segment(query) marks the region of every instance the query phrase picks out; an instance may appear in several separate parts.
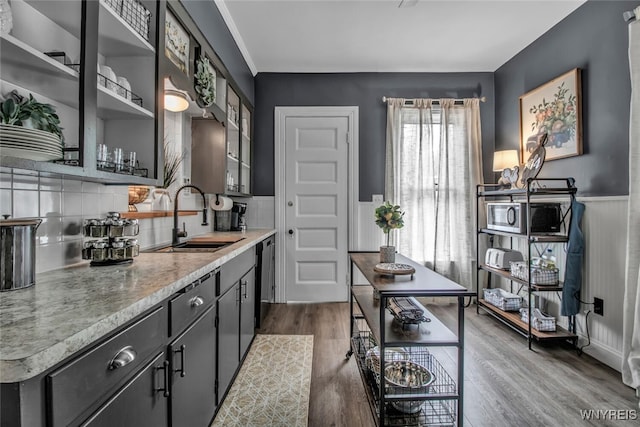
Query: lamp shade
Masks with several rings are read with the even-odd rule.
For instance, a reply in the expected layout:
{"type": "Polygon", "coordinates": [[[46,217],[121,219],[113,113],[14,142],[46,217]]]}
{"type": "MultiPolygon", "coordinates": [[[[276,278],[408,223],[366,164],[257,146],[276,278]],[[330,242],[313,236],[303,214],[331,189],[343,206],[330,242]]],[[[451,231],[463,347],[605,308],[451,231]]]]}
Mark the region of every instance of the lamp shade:
{"type": "Polygon", "coordinates": [[[493,172],[502,172],[504,169],[519,165],[518,152],[517,150],[503,150],[494,152],[493,163],[493,172]]]}
{"type": "Polygon", "coordinates": [[[172,112],[181,112],[186,110],[189,106],[189,102],[185,94],[179,91],[173,90],[165,90],[164,99],[164,108],[172,112]]]}

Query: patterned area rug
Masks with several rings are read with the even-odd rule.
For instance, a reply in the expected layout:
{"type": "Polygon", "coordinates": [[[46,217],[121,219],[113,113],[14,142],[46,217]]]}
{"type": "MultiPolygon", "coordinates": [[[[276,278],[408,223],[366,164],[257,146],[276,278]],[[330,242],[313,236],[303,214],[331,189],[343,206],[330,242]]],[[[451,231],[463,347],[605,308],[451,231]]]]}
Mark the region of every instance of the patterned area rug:
{"type": "Polygon", "coordinates": [[[230,390],[210,427],[263,427],[268,426],[307,427],[313,350],[313,335],[262,335],[258,334],[255,338],[248,354],[230,390]]]}

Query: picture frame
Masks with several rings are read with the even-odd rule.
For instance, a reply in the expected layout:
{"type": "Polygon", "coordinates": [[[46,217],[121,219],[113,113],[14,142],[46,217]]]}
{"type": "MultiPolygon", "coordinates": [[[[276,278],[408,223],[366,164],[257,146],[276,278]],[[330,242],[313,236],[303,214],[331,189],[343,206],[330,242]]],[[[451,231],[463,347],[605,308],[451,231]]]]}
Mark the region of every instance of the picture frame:
{"type": "Polygon", "coordinates": [[[171,11],[167,7],[165,25],[165,56],[184,73],[188,75],[189,73],[190,36],[171,11]]]}
{"type": "Polygon", "coordinates": [[[525,162],[531,153],[535,150],[541,135],[547,132],[548,136],[546,146],[546,161],[580,155],[582,154],[582,118],[581,73],[579,68],[575,68],[524,94],[519,97],[520,117],[520,143],[521,163],[525,162]]]}

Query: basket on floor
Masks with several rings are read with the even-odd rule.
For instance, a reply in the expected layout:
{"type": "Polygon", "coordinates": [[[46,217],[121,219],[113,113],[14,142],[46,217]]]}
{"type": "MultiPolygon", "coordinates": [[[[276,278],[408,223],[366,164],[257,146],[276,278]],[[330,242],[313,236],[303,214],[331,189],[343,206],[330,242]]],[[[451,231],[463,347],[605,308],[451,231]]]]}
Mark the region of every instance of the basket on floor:
{"type": "Polygon", "coordinates": [[[493,289],[484,289],[484,298],[486,302],[499,308],[505,311],[518,311],[522,306],[522,298],[519,296],[508,292],[504,290],[499,288],[493,289]]]}

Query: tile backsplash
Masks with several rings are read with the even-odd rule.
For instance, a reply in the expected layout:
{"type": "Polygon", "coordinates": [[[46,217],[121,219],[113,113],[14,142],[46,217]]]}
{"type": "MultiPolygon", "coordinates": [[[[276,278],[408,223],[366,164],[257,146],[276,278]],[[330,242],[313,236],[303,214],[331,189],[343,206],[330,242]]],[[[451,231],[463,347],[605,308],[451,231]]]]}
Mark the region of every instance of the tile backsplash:
{"type": "MultiPolygon", "coordinates": [[[[103,218],[111,211],[124,212],[128,211],[128,185],[107,185],[52,176],[41,176],[36,172],[24,170],[0,168],[0,215],[9,215],[13,218],[38,217],[43,220],[37,231],[36,242],[36,272],[40,273],[82,262],[81,254],[83,242],[82,228],[83,220],[91,218],[103,218]]],[[[171,231],[174,223],[171,217],[140,220],[140,233],[138,239],[142,249],[171,242],[171,231]]],[[[206,233],[213,230],[212,215],[209,215],[209,226],[201,226],[201,216],[180,216],[180,224],[184,223],[190,236],[206,233]]],[[[180,209],[202,209],[202,198],[193,194],[180,197],[180,209]]]]}
{"type": "MultiPolygon", "coordinates": [[[[38,172],[14,169],[0,168],[0,215],[9,215],[13,218],[38,217],[43,220],[37,231],[36,244],[36,272],[41,273],[85,261],[80,258],[83,242],[82,227],[84,219],[103,218],[111,211],[124,212],[128,211],[128,185],[107,185],[53,176],[39,176],[38,172]]],[[[140,221],[140,232],[138,238],[141,249],[170,244],[173,225],[173,217],[159,217],[140,221]]],[[[247,221],[249,228],[273,228],[275,223],[274,214],[274,196],[237,200],[247,203],[247,221]]],[[[214,212],[208,209],[208,226],[201,226],[201,214],[178,217],[181,229],[183,222],[190,237],[213,231],[214,212]]],[[[192,192],[188,195],[181,194],[179,204],[180,210],[201,210],[203,206],[201,195],[192,192]]]]}

